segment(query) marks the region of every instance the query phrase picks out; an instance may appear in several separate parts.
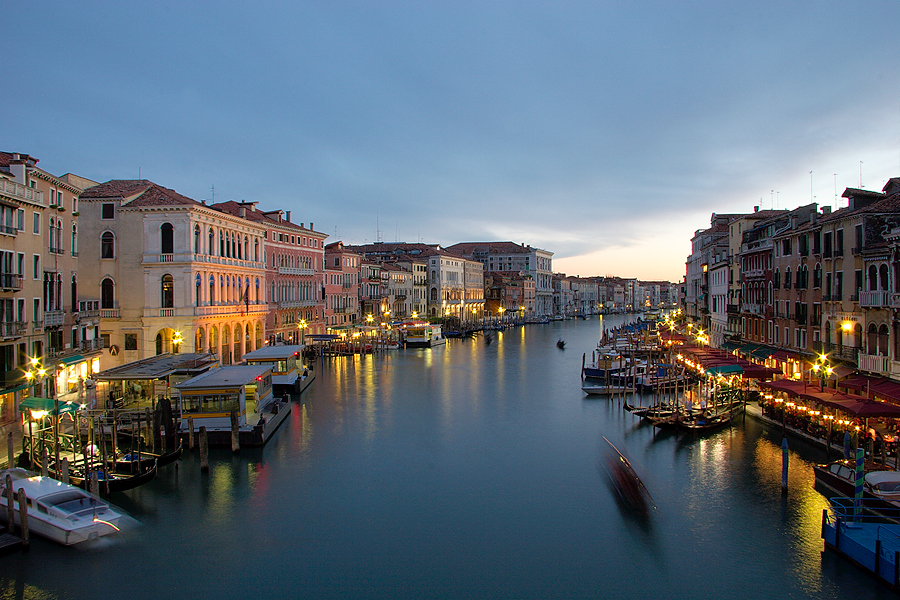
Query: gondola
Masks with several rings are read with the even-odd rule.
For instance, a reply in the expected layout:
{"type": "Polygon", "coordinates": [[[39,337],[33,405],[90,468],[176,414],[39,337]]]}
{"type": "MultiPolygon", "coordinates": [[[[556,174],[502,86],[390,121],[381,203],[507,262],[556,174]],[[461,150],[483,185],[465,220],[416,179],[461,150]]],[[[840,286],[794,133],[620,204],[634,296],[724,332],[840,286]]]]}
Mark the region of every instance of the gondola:
{"type": "MultiPolygon", "coordinates": [[[[84,490],[89,491],[90,473],[96,472],[99,486],[100,494],[107,494],[129,490],[149,482],[156,476],[158,467],[157,459],[153,458],[149,467],[136,474],[116,473],[114,469],[107,469],[108,475],[104,472],[99,461],[94,466],[86,476],[84,470],[80,465],[69,474],[69,483],[84,490]]],[[[41,468],[40,460],[35,456],[35,469],[40,472],[41,468]]],[[[50,464],[47,469],[51,472],[55,471],[54,464],[50,464]]]]}
{"type": "Polygon", "coordinates": [[[741,407],[733,407],[721,413],[710,415],[697,415],[690,418],[681,419],[676,422],[676,426],[680,429],[697,433],[700,433],[713,430],[730,425],[733,418],[739,411],[741,407]]]}
{"type": "Polygon", "coordinates": [[[645,517],[649,514],[651,508],[655,508],[651,495],[635,471],[630,462],[604,435],[604,439],[613,451],[608,453],[603,465],[609,478],[610,483],[623,503],[631,509],[645,517]]]}
{"type": "Polygon", "coordinates": [[[140,471],[144,471],[150,468],[155,459],[158,468],[163,467],[174,462],[180,458],[183,452],[183,441],[179,441],[179,443],[175,450],[161,455],[147,452],[128,452],[116,458],[114,469],[116,473],[125,474],[133,474],[137,471],[136,466],[140,463],[140,471]]]}

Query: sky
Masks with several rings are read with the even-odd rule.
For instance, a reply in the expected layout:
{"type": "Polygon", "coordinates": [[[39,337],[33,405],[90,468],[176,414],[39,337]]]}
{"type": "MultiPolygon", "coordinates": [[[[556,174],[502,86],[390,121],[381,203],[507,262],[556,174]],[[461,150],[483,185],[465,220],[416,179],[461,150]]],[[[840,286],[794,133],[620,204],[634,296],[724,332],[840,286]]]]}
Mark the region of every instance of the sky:
{"type": "Polygon", "coordinates": [[[712,213],[738,213],[767,208],[793,208],[813,201],[836,208],[847,205],[840,195],[847,186],[880,190],[889,177],[900,176],[900,48],[891,26],[900,20],[900,2],[541,2],[467,1],[267,2],[32,2],[4,3],[4,80],[0,93],[4,114],[0,151],[29,153],[52,175],[73,173],[98,181],[145,178],[197,200],[255,200],[263,210],[292,210],[292,218],[347,244],[400,241],[451,244],[467,241],[514,241],[553,252],[553,271],[582,276],[606,275],[680,281],[694,231],[708,227],[712,213]]]}

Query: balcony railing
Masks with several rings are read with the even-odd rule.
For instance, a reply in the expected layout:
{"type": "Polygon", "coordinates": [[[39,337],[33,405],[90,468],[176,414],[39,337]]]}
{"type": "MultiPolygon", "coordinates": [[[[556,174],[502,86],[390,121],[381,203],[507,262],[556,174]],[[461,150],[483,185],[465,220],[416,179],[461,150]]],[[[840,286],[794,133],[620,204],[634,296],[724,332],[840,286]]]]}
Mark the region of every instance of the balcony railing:
{"type": "Polygon", "coordinates": [[[64,324],[65,319],[65,315],[64,311],[48,311],[44,313],[44,323],[45,327],[60,326],[64,324]]]}
{"type": "Polygon", "coordinates": [[[869,308],[889,308],[892,303],[892,297],[891,293],[885,290],[874,290],[872,291],[860,291],[859,296],[859,303],[860,307],[869,308]]]}
{"type": "Polygon", "coordinates": [[[21,290],[23,286],[23,276],[21,275],[3,273],[5,274],[0,274],[0,289],[5,290],[21,290]]]}
{"type": "MultiPolygon", "coordinates": [[[[264,303],[251,303],[246,305],[242,303],[203,306],[199,306],[186,309],[187,315],[198,316],[212,316],[217,315],[263,313],[268,312],[268,305],[264,303]]],[[[179,310],[179,317],[182,312],[179,310]]]]}
{"type": "Polygon", "coordinates": [[[10,225],[0,224],[0,234],[15,236],[17,235],[18,231],[15,226],[10,225]]]}
{"type": "Polygon", "coordinates": [[[890,360],[888,356],[864,354],[861,351],[858,355],[858,369],[872,373],[884,374],[886,375],[890,374],[890,360]]]}
{"type": "Polygon", "coordinates": [[[43,198],[43,193],[34,188],[30,188],[6,179],[0,179],[0,192],[38,205],[45,206],[43,198]]]}
{"type": "Polygon", "coordinates": [[[27,323],[23,321],[13,321],[11,322],[0,322],[0,336],[5,338],[14,337],[19,337],[27,333],[27,323]]]}
{"type": "Polygon", "coordinates": [[[120,319],[120,308],[101,308],[99,312],[101,319],[120,319]]]}

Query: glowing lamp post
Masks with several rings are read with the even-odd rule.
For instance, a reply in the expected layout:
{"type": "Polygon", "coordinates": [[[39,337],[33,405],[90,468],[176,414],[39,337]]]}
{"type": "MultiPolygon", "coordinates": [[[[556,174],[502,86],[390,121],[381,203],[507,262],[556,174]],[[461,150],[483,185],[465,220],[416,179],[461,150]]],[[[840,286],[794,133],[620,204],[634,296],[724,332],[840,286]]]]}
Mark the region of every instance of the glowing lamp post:
{"type": "Polygon", "coordinates": [[[820,379],[820,391],[824,391],[824,381],[826,377],[830,377],[834,370],[828,361],[826,354],[820,354],[816,362],[812,365],[812,370],[820,379]]]}
{"type": "Polygon", "coordinates": [[[301,319],[298,324],[298,328],[300,331],[300,344],[303,345],[304,343],[304,336],[305,330],[308,326],[306,319],[301,319]]]}

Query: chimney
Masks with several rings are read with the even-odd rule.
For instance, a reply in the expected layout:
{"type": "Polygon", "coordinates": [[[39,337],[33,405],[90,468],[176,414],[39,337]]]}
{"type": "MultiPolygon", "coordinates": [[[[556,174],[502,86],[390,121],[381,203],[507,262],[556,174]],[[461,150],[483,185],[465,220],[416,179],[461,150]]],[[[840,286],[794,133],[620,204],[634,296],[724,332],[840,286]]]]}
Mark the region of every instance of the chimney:
{"type": "Polygon", "coordinates": [[[290,222],[291,215],[291,211],[286,211],[286,221],[289,222],[290,222]]]}
{"type": "Polygon", "coordinates": [[[825,215],[829,215],[831,212],[831,207],[829,206],[822,206],[821,209],[822,214],[825,215]]]}
{"type": "Polygon", "coordinates": [[[753,212],[756,213],[759,211],[759,207],[758,205],[753,207],[753,212]]]}
{"type": "Polygon", "coordinates": [[[314,230],[314,225],[311,221],[310,225],[310,229],[311,231],[314,230]]]}
{"type": "Polygon", "coordinates": [[[242,218],[246,218],[246,208],[247,207],[241,206],[239,212],[239,216],[242,218]]]}

